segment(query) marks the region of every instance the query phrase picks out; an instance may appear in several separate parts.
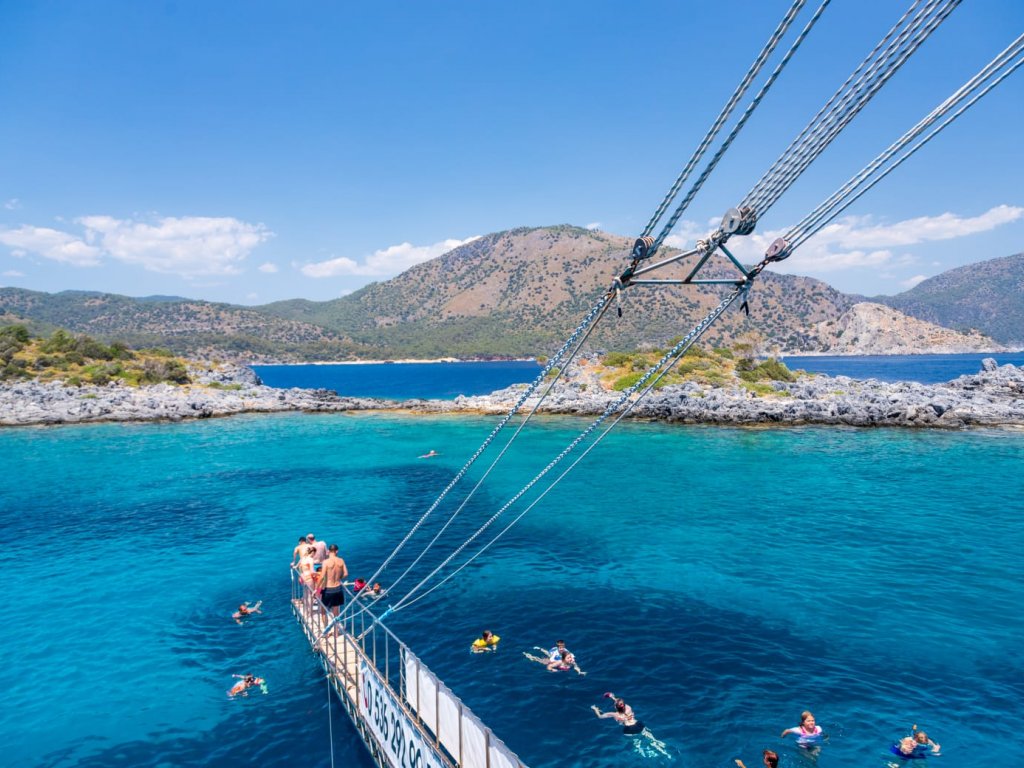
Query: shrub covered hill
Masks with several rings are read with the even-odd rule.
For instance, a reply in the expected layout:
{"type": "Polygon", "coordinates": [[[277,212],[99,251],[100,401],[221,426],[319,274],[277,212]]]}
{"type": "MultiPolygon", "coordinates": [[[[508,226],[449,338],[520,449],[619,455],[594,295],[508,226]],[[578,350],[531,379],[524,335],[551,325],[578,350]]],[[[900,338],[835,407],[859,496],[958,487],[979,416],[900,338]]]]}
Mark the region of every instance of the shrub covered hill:
{"type": "MultiPolygon", "coordinates": [[[[352,337],[357,343],[378,347],[385,356],[435,357],[444,356],[521,356],[547,353],[557,347],[627,264],[632,241],[620,236],[568,226],[517,229],[486,236],[412,268],[390,281],[372,284],[344,298],[328,302],[288,301],[263,306],[262,310],[282,318],[315,324],[352,337]]],[[[815,349],[822,345],[814,325],[836,320],[855,301],[820,281],[765,272],[750,298],[751,318],[737,312],[728,312],[704,339],[713,346],[727,344],[748,331],[758,331],[770,348],[815,349]]],[[[631,349],[646,345],[659,346],[687,331],[725,296],[724,287],[634,287],[624,293],[621,318],[612,310],[591,337],[591,346],[600,349],[631,349]]],[[[713,265],[709,274],[735,275],[726,262],[713,265]]],[[[684,277],[684,266],[676,266],[674,277],[684,277]]]]}
{"type": "MultiPolygon", "coordinates": [[[[190,357],[231,359],[239,362],[457,357],[475,358],[547,355],[557,348],[629,260],[630,238],[569,226],[514,229],[482,237],[384,282],[371,284],[348,296],[326,302],[291,300],[253,308],[168,297],[136,299],[108,294],[69,291],[49,294],[10,288],[0,289],[0,322],[26,323],[35,333],[48,333],[57,327],[109,341],[119,339],[135,346],[161,346],[190,357]]],[[[944,328],[904,329],[898,312],[886,316],[884,338],[871,327],[873,314],[860,311],[853,323],[850,314],[863,299],[843,294],[817,279],[763,272],[750,296],[750,317],[733,308],[703,338],[707,346],[727,346],[754,338],[762,352],[807,352],[864,353],[863,341],[871,337],[875,354],[913,348],[927,340],[925,351],[996,350],[991,339],[963,337],[944,328]]],[[[660,346],[692,329],[728,292],[728,286],[636,286],[623,293],[622,313],[609,312],[589,340],[591,350],[621,350],[660,346]]],[[[736,275],[726,260],[715,256],[701,277],[736,275]]],[[[663,272],[659,277],[684,277],[692,259],[663,272]]],[[[957,323],[986,330],[983,323],[957,323]]]]}
{"type": "Polygon", "coordinates": [[[950,270],[922,282],[910,290],[895,296],[873,299],[908,315],[957,330],[979,329],[997,341],[1013,346],[1024,346],[1024,267],[1024,252],[1010,256],[993,259],[950,270]]]}
{"type": "Polygon", "coordinates": [[[224,358],[304,360],[309,359],[342,359],[368,353],[343,335],[318,326],[269,315],[252,308],[173,297],[136,298],[96,292],[68,291],[52,294],[13,288],[0,288],[0,323],[22,323],[36,334],[49,334],[58,328],[108,341],[118,340],[137,348],[160,346],[179,354],[201,359],[224,358]]]}

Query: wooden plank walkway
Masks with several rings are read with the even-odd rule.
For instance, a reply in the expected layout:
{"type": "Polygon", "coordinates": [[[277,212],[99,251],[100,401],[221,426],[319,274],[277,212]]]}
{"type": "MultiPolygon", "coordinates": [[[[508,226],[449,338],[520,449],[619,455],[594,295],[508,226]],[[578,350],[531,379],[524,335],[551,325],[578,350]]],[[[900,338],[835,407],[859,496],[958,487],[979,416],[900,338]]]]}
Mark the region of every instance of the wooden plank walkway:
{"type": "Polygon", "coordinates": [[[294,613],[299,618],[308,637],[317,638],[313,643],[313,648],[322,654],[339,691],[343,690],[354,706],[358,709],[358,687],[359,663],[363,653],[353,638],[339,628],[336,633],[330,630],[325,637],[320,637],[326,622],[322,612],[315,610],[310,611],[301,599],[292,599],[294,613]]]}

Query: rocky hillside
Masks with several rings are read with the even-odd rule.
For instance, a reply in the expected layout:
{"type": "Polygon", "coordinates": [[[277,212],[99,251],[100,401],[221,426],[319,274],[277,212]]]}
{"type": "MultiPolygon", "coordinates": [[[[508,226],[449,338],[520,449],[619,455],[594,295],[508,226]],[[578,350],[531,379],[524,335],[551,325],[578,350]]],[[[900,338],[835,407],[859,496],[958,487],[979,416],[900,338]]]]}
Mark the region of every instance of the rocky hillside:
{"type": "MultiPolygon", "coordinates": [[[[107,294],[70,291],[54,294],[0,288],[0,322],[23,322],[42,335],[60,327],[110,342],[117,339],[136,347],[158,345],[195,358],[264,361],[461,357],[466,358],[546,355],[556,350],[628,261],[631,240],[620,236],[568,226],[514,229],[480,238],[384,282],[372,284],[348,296],[327,302],[293,300],[253,308],[167,297],[136,299],[107,294]]],[[[845,316],[862,298],[846,295],[815,279],[764,272],[750,294],[750,317],[732,308],[703,339],[708,346],[729,346],[738,341],[754,344],[761,352],[903,353],[907,352],[996,350],[1000,347],[975,336],[961,337],[916,325],[900,315],[864,310],[845,316]]],[[[662,346],[686,333],[728,293],[728,286],[634,286],[625,292],[618,311],[609,312],[589,340],[591,350],[624,350],[662,346]]],[[[987,329],[997,318],[1002,324],[998,341],[1014,338],[1013,323],[1024,323],[1009,307],[1024,298],[1020,275],[1024,256],[978,264],[949,274],[977,269],[985,278],[979,283],[990,286],[987,303],[977,294],[970,294],[982,307],[976,322],[938,321],[943,327],[987,329]],[[1008,277],[1017,269],[1017,283],[1008,277]]],[[[943,293],[927,286],[954,284],[940,276],[903,295],[933,296],[931,303],[907,302],[907,312],[942,314],[953,304],[970,305],[950,288],[943,293]]],[[[735,277],[735,270],[725,259],[711,260],[701,277],[735,277]]],[[[657,277],[684,277],[692,265],[688,259],[657,277]]],[[[899,295],[882,302],[894,306],[902,299],[899,295]]],[[[954,283],[967,286],[966,275],[954,283]]]]}
{"type": "Polygon", "coordinates": [[[977,329],[1004,344],[1016,347],[1024,347],[1024,272],[1024,252],[1015,255],[976,263],[948,271],[922,282],[911,290],[892,297],[880,297],[875,300],[914,317],[957,330],[977,329]]]}
{"type": "MultiPolygon", "coordinates": [[[[367,346],[379,346],[384,356],[420,357],[497,355],[516,356],[550,353],[569,333],[627,263],[631,240],[607,233],[566,226],[511,230],[484,237],[411,269],[389,281],[373,284],[349,296],[329,302],[282,302],[261,308],[283,318],[322,325],[367,346]]],[[[767,349],[800,350],[820,348],[816,325],[837,319],[854,301],[816,279],[764,273],[750,297],[751,317],[735,311],[727,314],[705,337],[711,345],[723,345],[752,332],[761,336],[767,349]]],[[[659,346],[686,332],[720,301],[727,289],[722,287],[634,287],[626,292],[621,318],[611,312],[590,341],[598,349],[630,349],[645,345],[659,346]]],[[[724,259],[711,265],[707,275],[735,275],[724,259]]],[[[685,277],[683,265],[663,277],[685,277]]]]}
{"type": "Polygon", "coordinates": [[[953,353],[1006,351],[1004,347],[989,337],[976,332],[963,333],[910,317],[881,304],[863,302],[853,306],[834,323],[819,325],[818,332],[824,351],[834,354],[851,355],[912,354],[925,350],[935,354],[953,353]]]}
{"type": "Polygon", "coordinates": [[[36,334],[46,335],[58,327],[108,341],[119,340],[133,347],[163,346],[178,354],[208,359],[213,357],[242,358],[248,361],[262,359],[334,359],[365,354],[365,350],[342,334],[308,323],[271,316],[250,308],[176,298],[136,298],[93,292],[69,291],[53,294],[10,288],[0,288],[0,323],[25,323],[36,334]]]}

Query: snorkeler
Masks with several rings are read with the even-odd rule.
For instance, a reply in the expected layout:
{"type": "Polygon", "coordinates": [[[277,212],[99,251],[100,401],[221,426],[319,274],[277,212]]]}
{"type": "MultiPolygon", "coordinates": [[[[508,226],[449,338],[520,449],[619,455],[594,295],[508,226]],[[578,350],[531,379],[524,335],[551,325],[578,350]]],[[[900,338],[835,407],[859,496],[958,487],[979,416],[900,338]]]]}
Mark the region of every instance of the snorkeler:
{"type": "Polygon", "coordinates": [[[238,695],[246,696],[249,688],[257,686],[260,686],[264,693],[266,693],[265,684],[265,680],[251,674],[239,675],[235,674],[234,677],[239,679],[226,694],[231,697],[238,695]]]}
{"type": "Polygon", "coordinates": [[[238,611],[233,614],[233,618],[238,624],[242,624],[242,619],[253,614],[261,613],[260,607],[263,601],[258,601],[250,607],[248,601],[238,606],[238,611]]]}
{"type": "Polygon", "coordinates": [[[500,637],[489,630],[483,630],[481,637],[474,640],[471,646],[471,653],[493,652],[497,650],[497,645],[500,641],[500,637]]]}

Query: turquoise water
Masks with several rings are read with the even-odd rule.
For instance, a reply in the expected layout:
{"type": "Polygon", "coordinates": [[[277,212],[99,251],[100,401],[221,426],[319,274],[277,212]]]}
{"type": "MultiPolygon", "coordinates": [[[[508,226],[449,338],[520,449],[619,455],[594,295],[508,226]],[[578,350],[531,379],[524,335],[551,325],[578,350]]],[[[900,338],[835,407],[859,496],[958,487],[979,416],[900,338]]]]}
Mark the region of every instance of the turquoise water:
{"type": "MultiPolygon", "coordinates": [[[[1013,763],[1009,745],[1024,717],[1024,588],[1021,577],[1024,434],[804,428],[748,430],[632,424],[615,431],[493,550],[448,587],[389,621],[391,626],[530,766],[648,765],[668,760],[637,755],[633,741],[588,710],[608,689],[625,697],[682,766],[731,766],[736,756],[755,767],[762,747],[779,749],[785,766],[813,765],[777,734],[810,708],[831,735],[817,766],[884,766],[889,744],[916,722],[944,746],[939,768],[1013,763]],[[523,659],[520,652],[564,636],[589,676],[551,674],[523,659]],[[500,652],[472,657],[466,647],[484,626],[503,636],[500,652]]],[[[321,670],[289,612],[287,568],[296,537],[310,531],[339,544],[354,576],[369,574],[473,451],[495,421],[477,418],[288,414],[162,424],[0,430],[0,599],[6,610],[0,638],[4,764],[25,766],[329,765],[332,729],[336,766],[370,766],[337,703],[330,708],[321,670]],[[268,679],[268,694],[228,701],[231,674],[251,671],[268,679]],[[263,599],[265,613],[238,627],[229,616],[240,601],[263,599]],[[431,461],[414,458],[431,448],[442,454],[431,461]]],[[[575,434],[581,421],[547,418],[526,433],[441,544],[449,552],[575,434]]]]}
{"type": "Polygon", "coordinates": [[[787,356],[781,359],[792,370],[802,370],[834,376],[842,375],[860,379],[874,378],[883,381],[914,381],[922,383],[936,383],[949,381],[963,375],[973,375],[982,370],[982,361],[986,358],[993,358],[1000,365],[1024,366],[1024,352],[997,353],[845,356],[787,356]]]}
{"type": "Polygon", "coordinates": [[[542,370],[535,361],[518,360],[514,361],[498,361],[419,363],[319,364],[297,365],[257,365],[252,368],[266,385],[279,388],[323,388],[333,390],[344,396],[401,399],[424,398],[452,399],[459,395],[483,395],[519,383],[532,382],[542,370]]]}

